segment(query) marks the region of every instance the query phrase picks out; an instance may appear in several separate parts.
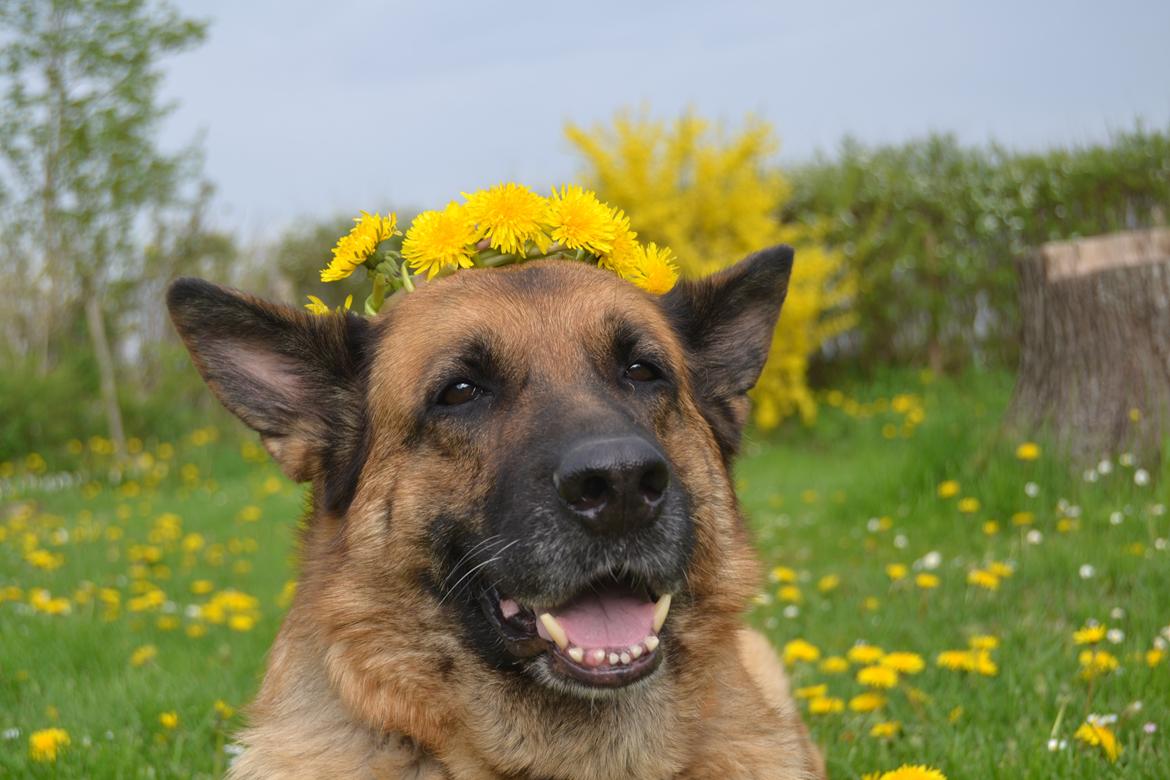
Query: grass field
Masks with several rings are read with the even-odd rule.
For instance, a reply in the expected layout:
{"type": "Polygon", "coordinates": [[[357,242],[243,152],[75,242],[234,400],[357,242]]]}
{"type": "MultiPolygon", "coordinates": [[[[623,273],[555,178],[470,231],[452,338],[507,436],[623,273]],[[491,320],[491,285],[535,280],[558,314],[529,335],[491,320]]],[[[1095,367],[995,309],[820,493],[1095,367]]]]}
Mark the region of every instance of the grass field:
{"type": "MultiPolygon", "coordinates": [[[[1167,476],[1120,456],[1085,474],[997,433],[1011,379],[999,375],[936,383],[901,375],[825,397],[817,426],[749,439],[736,476],[769,573],[751,617],[786,654],[815,738],[825,749],[833,778],[854,778],[907,763],[932,765],[950,778],[1051,778],[1166,777],[1170,758],[1170,662],[1162,651],[1170,637],[1170,520],[1165,513],[1167,476]]],[[[239,709],[252,696],[292,586],[295,525],[304,498],[239,431],[205,429],[174,442],[141,444],[134,472],[115,485],[106,478],[105,441],[74,442],[72,451],[0,465],[0,775],[19,777],[217,777],[230,759],[231,732],[240,725],[239,709]]]]}

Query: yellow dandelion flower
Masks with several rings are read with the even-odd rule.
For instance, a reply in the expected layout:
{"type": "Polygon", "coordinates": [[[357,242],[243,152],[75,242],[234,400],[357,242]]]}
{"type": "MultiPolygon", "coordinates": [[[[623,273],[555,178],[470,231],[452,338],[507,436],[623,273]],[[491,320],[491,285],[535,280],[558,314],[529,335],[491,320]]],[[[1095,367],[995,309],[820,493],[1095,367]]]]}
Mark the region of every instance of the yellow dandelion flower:
{"type": "Polygon", "coordinates": [[[981,505],[979,499],[972,497],[964,497],[959,500],[957,507],[960,512],[966,514],[972,514],[978,511],[981,505]]]}
{"type": "Polygon", "coordinates": [[[847,660],[839,656],[831,656],[824,659],[819,666],[821,672],[827,674],[841,674],[848,670],[849,664],[847,660]]]}
{"type": "Polygon", "coordinates": [[[614,236],[610,251],[600,259],[599,266],[605,269],[613,271],[623,278],[628,278],[635,272],[640,256],[641,247],[636,238],[637,234],[630,229],[629,219],[621,209],[615,209],[611,216],[614,228],[614,236]]]}
{"type": "Polygon", "coordinates": [[[1086,649],[1079,654],[1078,661],[1081,667],[1080,674],[1081,678],[1088,681],[1116,670],[1119,666],[1119,660],[1111,653],[1104,650],[1092,650],[1086,649]]]}
{"type": "Polygon", "coordinates": [[[772,579],[777,582],[784,583],[795,583],[798,578],[797,572],[789,567],[783,566],[778,566],[773,568],[770,574],[772,579]]]}
{"type": "Polygon", "coordinates": [[[972,654],[972,671],[983,676],[995,676],[998,672],[998,666],[992,659],[989,652],[983,651],[974,651],[972,654]]]}
{"type": "Polygon", "coordinates": [[[819,648],[803,639],[798,638],[790,641],[783,647],[783,658],[786,665],[791,666],[798,662],[814,662],[820,659],[821,654],[819,648]]]}
{"type": "Polygon", "coordinates": [[[800,603],[802,600],[802,594],[799,588],[794,585],[785,585],[777,590],[777,598],[784,602],[793,603],[800,603]]]}
{"type": "Polygon", "coordinates": [[[988,590],[993,591],[998,589],[1000,582],[1000,578],[995,574],[989,571],[981,569],[976,569],[969,572],[967,578],[968,584],[988,590]]]}
{"type": "Polygon", "coordinates": [[[1029,526],[1033,524],[1035,519],[1034,512],[1026,511],[1015,512],[1011,517],[1011,521],[1014,526],[1029,526]]]}
{"type": "Polygon", "coordinates": [[[174,711],[169,711],[160,714],[158,719],[160,724],[166,729],[171,730],[177,728],[180,722],[179,715],[174,711]]]}
{"type": "Polygon", "coordinates": [[[1073,633],[1073,642],[1078,645],[1089,644],[1096,644],[1103,640],[1106,636],[1108,629],[1106,625],[1087,625],[1073,633]]]}
{"type": "Polygon", "coordinates": [[[818,580],[817,588],[820,592],[825,593],[831,592],[839,587],[841,581],[839,576],[834,574],[824,576],[818,580]]]}
{"type": "Polygon", "coordinates": [[[149,644],[138,647],[131,655],[130,662],[133,667],[141,667],[153,661],[157,657],[158,651],[155,645],[149,644]]]}
{"type": "Polygon", "coordinates": [[[874,738],[885,739],[891,739],[897,737],[901,730],[901,723],[897,721],[887,721],[876,723],[870,730],[869,735],[874,738]]]}
{"type": "Polygon", "coordinates": [[[833,697],[818,697],[809,701],[809,713],[813,715],[819,715],[839,713],[843,711],[845,706],[843,700],[833,697]]]}
{"type": "Polygon", "coordinates": [[[886,565],[885,569],[887,576],[893,581],[898,581],[904,579],[908,574],[908,569],[906,565],[898,563],[886,565]]]}
{"type": "Polygon", "coordinates": [[[1000,644],[999,638],[993,635],[974,635],[968,641],[969,647],[976,650],[983,650],[987,651],[997,649],[1000,644]]]}
{"type": "Polygon", "coordinates": [[[374,254],[379,243],[397,234],[397,217],[393,212],[384,217],[362,211],[360,217],[354,219],[355,224],[348,234],[340,238],[332,250],[332,258],[327,267],[320,272],[320,279],[325,282],[337,281],[348,277],[374,254]]]}
{"type": "Polygon", "coordinates": [[[329,307],[319,298],[313,295],[308,295],[309,302],[303,306],[313,314],[318,316],[328,314],[330,311],[329,307]]]}
{"type": "Polygon", "coordinates": [[[431,279],[442,270],[472,267],[473,246],[477,239],[475,226],[468,218],[464,207],[452,201],[443,211],[427,211],[415,218],[407,232],[403,242],[402,253],[414,273],[426,273],[426,278],[431,279]]]}
{"type": "Polygon", "coordinates": [[[1145,652],[1144,659],[1148,667],[1153,668],[1159,665],[1165,657],[1165,652],[1161,649],[1157,648],[1153,648],[1145,652]]]}
{"type": "Polygon", "coordinates": [[[504,254],[525,255],[529,241],[542,253],[547,252],[552,242],[545,229],[550,220],[548,201],[522,185],[507,183],[471,194],[462,193],[466,199],[465,212],[469,221],[475,225],[476,240],[487,238],[491,247],[504,254]]]}
{"type": "Polygon", "coordinates": [[[854,663],[866,665],[878,662],[885,653],[881,648],[868,644],[862,643],[852,646],[847,653],[848,660],[854,663]]]}
{"type": "Polygon", "coordinates": [[[29,751],[30,757],[33,761],[45,763],[55,762],[60,749],[70,744],[69,734],[62,728],[50,728],[36,731],[29,735],[29,751]]]}
{"type": "Polygon", "coordinates": [[[1098,747],[1111,762],[1116,762],[1121,752],[1121,749],[1113,732],[1106,726],[1091,722],[1085,722],[1079,726],[1074,734],[1074,738],[1083,743],[1092,747],[1098,747]]]}
{"type": "Polygon", "coordinates": [[[1016,458],[1022,461],[1033,461],[1039,458],[1040,454],[1040,448],[1035,442],[1024,442],[1017,446],[1016,453],[1016,458]]]}
{"type": "Polygon", "coordinates": [[[901,673],[913,675],[922,671],[925,666],[925,662],[920,655],[910,652],[893,652],[887,654],[880,659],[879,664],[901,673]]]}
{"type": "Polygon", "coordinates": [[[611,252],[617,229],[610,209],[598,200],[595,194],[575,185],[569,185],[554,191],[549,201],[551,227],[553,240],[569,249],[585,251],[597,256],[602,256],[611,252]]]}
{"type": "Polygon", "coordinates": [[[999,523],[995,521],[986,521],[982,526],[983,533],[988,536],[993,536],[999,533],[999,523]]]}
{"type": "Polygon", "coordinates": [[[635,262],[635,268],[631,274],[623,277],[649,293],[656,295],[662,295],[671,290],[677,281],[679,275],[671,252],[667,247],[660,248],[653,242],[637,248],[635,262]]]}
{"type": "Polygon", "coordinates": [[[214,703],[214,709],[216,713],[221,719],[226,720],[232,718],[235,713],[235,709],[222,699],[217,699],[214,703]]]}
{"type": "Polygon", "coordinates": [[[936,664],[941,668],[958,671],[968,671],[973,669],[973,655],[970,651],[964,650],[949,650],[939,653],[936,659],[936,664]]]}
{"type": "Polygon", "coordinates": [[[945,499],[953,497],[959,493],[960,489],[960,484],[954,480],[946,480],[938,485],[937,492],[938,497],[945,499]]]}
{"type": "Polygon", "coordinates": [[[809,699],[823,697],[827,695],[827,684],[816,685],[803,687],[795,689],[795,696],[799,699],[809,699]]]}
{"type": "Polygon", "coordinates": [[[850,699],[848,706],[851,711],[859,713],[867,713],[875,711],[879,709],[885,705],[887,701],[886,697],[876,692],[865,692],[855,696],[850,699]]]}
{"type": "Polygon", "coordinates": [[[999,562],[992,562],[987,565],[987,570],[998,578],[1003,579],[1010,578],[1014,573],[1014,569],[1010,564],[999,562]]]}
{"type": "Polygon", "coordinates": [[[860,684],[869,687],[887,689],[892,688],[898,684],[899,674],[895,669],[879,665],[863,667],[857,672],[856,681],[860,684]]]}
{"type": "Polygon", "coordinates": [[[923,765],[903,765],[897,769],[881,774],[879,780],[947,780],[946,776],[940,771],[923,765]]]}
{"type": "Polygon", "coordinates": [[[940,583],[939,577],[933,574],[924,572],[917,575],[916,574],[915,581],[916,586],[922,589],[933,589],[938,587],[940,583]]]}

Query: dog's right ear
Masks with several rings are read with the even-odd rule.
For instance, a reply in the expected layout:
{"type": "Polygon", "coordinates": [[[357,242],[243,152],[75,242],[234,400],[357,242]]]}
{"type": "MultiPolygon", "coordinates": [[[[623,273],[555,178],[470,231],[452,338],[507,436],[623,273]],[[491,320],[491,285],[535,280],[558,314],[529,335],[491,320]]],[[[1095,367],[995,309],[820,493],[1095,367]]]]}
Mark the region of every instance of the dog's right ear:
{"type": "Polygon", "coordinates": [[[326,503],[336,510],[349,502],[364,455],[366,428],[364,401],[367,369],[374,347],[370,322],[354,315],[329,314],[316,316],[302,310],[275,304],[198,279],[182,278],[173,282],[166,295],[170,316],[203,379],[226,408],[259,433],[266,448],[288,476],[298,482],[323,477],[326,503]]]}

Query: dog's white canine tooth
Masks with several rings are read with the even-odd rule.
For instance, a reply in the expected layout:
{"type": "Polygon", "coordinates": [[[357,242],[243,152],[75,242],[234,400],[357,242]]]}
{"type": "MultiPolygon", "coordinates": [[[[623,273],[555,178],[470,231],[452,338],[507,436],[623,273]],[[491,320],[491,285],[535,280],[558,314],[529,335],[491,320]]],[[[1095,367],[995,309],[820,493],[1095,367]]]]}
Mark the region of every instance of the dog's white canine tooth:
{"type": "Polygon", "coordinates": [[[614,666],[618,664],[620,659],[619,655],[611,652],[608,656],[609,665],[614,666]]]}
{"type": "Polygon", "coordinates": [[[651,635],[647,636],[643,643],[649,652],[655,651],[659,644],[659,640],[657,636],[651,635]]]}
{"type": "Polygon", "coordinates": [[[568,647],[568,639],[566,633],[553,616],[549,613],[542,613],[539,618],[545,629],[559,648],[563,650],[568,647]]]}
{"type": "Polygon", "coordinates": [[[671,604],[671,594],[668,593],[661,596],[655,605],[654,613],[653,628],[655,633],[660,631],[667,617],[671,604]]]}
{"type": "Polygon", "coordinates": [[[631,655],[627,652],[622,652],[619,657],[620,662],[623,664],[629,664],[631,660],[631,655]]]}
{"type": "Polygon", "coordinates": [[[629,647],[629,654],[635,659],[639,658],[645,651],[641,644],[636,644],[629,647]]]}
{"type": "Polygon", "coordinates": [[[568,655],[575,663],[581,663],[584,658],[584,652],[582,648],[574,646],[568,649],[568,655]]]}

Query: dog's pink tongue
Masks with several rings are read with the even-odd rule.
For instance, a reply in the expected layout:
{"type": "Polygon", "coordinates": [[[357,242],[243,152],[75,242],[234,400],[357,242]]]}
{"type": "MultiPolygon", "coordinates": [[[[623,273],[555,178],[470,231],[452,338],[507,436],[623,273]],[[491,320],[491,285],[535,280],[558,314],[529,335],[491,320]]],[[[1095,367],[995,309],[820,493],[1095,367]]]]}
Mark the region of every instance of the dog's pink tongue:
{"type": "MultiPolygon", "coordinates": [[[[585,648],[614,648],[627,647],[643,641],[652,632],[655,604],[627,592],[608,591],[584,595],[551,613],[564,630],[570,644],[585,648]]],[[[538,633],[546,640],[550,639],[542,624],[537,623],[538,633]]]]}

